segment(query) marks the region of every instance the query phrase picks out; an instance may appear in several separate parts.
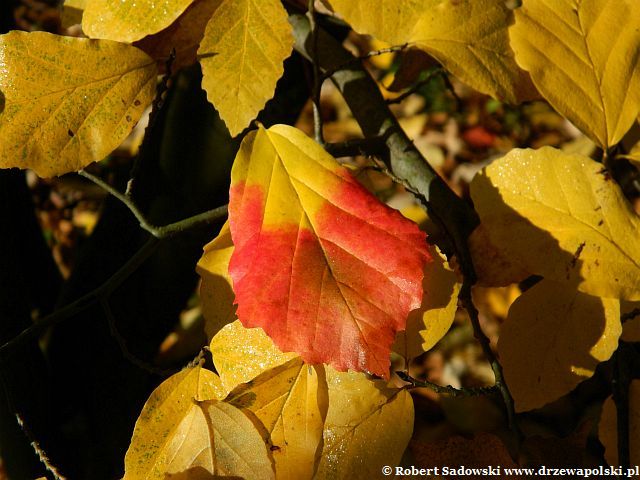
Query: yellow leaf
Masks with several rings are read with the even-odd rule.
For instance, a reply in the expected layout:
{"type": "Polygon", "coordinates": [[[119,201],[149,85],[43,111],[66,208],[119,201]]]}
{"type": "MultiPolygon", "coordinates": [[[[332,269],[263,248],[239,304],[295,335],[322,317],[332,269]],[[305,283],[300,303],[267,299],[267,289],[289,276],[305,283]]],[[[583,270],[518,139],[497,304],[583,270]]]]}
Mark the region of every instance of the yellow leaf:
{"type": "Polygon", "coordinates": [[[491,241],[491,237],[484,224],[480,224],[471,234],[468,239],[468,244],[474,267],[478,280],[478,285],[484,286],[501,287],[520,282],[531,275],[516,259],[508,255],[500,248],[496,247],[491,241]]]}
{"type": "Polygon", "coordinates": [[[194,368],[186,369],[170,377],[154,390],[145,405],[136,423],[130,446],[125,457],[125,480],[144,479],[164,479],[165,473],[178,472],[195,466],[208,467],[211,462],[210,450],[206,456],[199,453],[203,450],[197,446],[198,441],[207,444],[209,435],[206,422],[198,421],[204,415],[195,402],[220,398],[223,394],[218,376],[200,366],[194,368]],[[188,445],[181,445],[186,433],[193,442],[188,445]]]}
{"type": "Polygon", "coordinates": [[[205,30],[205,34],[198,51],[203,72],[202,84],[209,100],[216,108],[233,137],[242,132],[264,107],[267,101],[273,96],[276,84],[284,72],[283,62],[291,53],[293,45],[292,29],[288,22],[288,16],[280,0],[263,0],[259,3],[252,0],[221,0],[220,5],[213,14],[205,30]]]}
{"type": "Polygon", "coordinates": [[[270,436],[272,453],[275,461],[277,478],[294,480],[313,477],[322,446],[323,427],[328,408],[327,387],[324,368],[320,366],[315,367],[306,364],[297,356],[288,362],[264,372],[249,383],[242,384],[232,392],[226,400],[233,405],[250,410],[264,425],[270,436]]]}
{"type": "MultiPolygon", "coordinates": [[[[605,458],[610,466],[619,466],[619,460],[618,462],[617,415],[616,407],[612,397],[608,397],[604,402],[599,424],[598,432],[598,436],[605,449],[605,458]]],[[[640,464],[640,380],[631,380],[629,391],[629,432],[630,464],[632,468],[640,464]]]]}
{"type": "Polygon", "coordinates": [[[261,328],[246,328],[237,320],[223,328],[211,341],[210,347],[216,369],[219,375],[226,394],[239,385],[248,382],[263,372],[293,359],[296,355],[292,353],[282,353],[274,344],[261,328]]]}
{"type": "Polygon", "coordinates": [[[87,0],[82,22],[83,31],[88,37],[112,40],[127,43],[139,40],[147,35],[156,33],[168,27],[181,15],[194,0],[87,0]]]}
{"type": "Polygon", "coordinates": [[[491,243],[508,258],[523,266],[526,271],[554,280],[575,282],[581,291],[598,296],[640,301],[640,220],[628,203],[617,184],[602,170],[602,165],[586,157],[567,154],[548,146],[538,150],[513,150],[506,156],[494,162],[474,178],[471,187],[471,195],[491,243]]]}
{"type": "Polygon", "coordinates": [[[78,170],[92,162],[103,159],[126,138],[154,96],[156,80],[156,63],[137,48],[109,41],[97,41],[53,35],[41,32],[28,33],[15,31],[0,36],[0,104],[4,103],[4,109],[0,108],[0,168],[32,168],[39,176],[48,177],[78,170]]]}
{"type": "Polygon", "coordinates": [[[503,366],[506,382],[514,398],[516,411],[525,411],[541,407],[569,392],[582,381],[592,376],[598,363],[609,359],[617,347],[622,328],[620,321],[620,304],[618,300],[595,297],[576,291],[570,285],[547,280],[543,280],[519,297],[510,308],[508,318],[501,331],[498,346],[499,355],[503,366]]]}
{"type": "Polygon", "coordinates": [[[266,480],[275,479],[273,462],[268,445],[268,441],[250,419],[239,409],[225,402],[215,401],[202,402],[202,411],[207,417],[205,425],[212,430],[209,439],[213,454],[213,464],[215,473],[222,477],[238,477],[248,480],[266,480]]]}
{"type": "Polygon", "coordinates": [[[424,294],[420,308],[412,311],[408,316],[406,330],[397,335],[393,350],[409,360],[418,356],[434,347],[437,342],[447,333],[453,322],[457,308],[458,294],[461,286],[455,274],[435,248],[431,246],[430,253],[434,261],[426,264],[422,283],[424,294]]]}
{"type": "Polygon", "coordinates": [[[429,53],[461,80],[477,90],[513,103],[533,98],[535,92],[528,75],[517,66],[513,53],[509,45],[508,28],[513,20],[512,14],[503,1],[487,0],[403,0],[331,0],[332,7],[359,33],[368,34],[392,45],[413,44],[429,53]]]}
{"type": "Polygon", "coordinates": [[[510,32],[512,45],[519,65],[529,71],[536,87],[553,106],[602,147],[613,146],[622,138],[637,117],[640,109],[640,65],[637,53],[640,48],[640,11],[635,0],[556,0],[552,2],[529,0],[524,0],[521,8],[517,9],[515,15],[516,21],[510,32]]]}
{"type": "Polygon", "coordinates": [[[414,416],[413,403],[410,394],[404,389],[387,388],[384,381],[368,379],[365,374],[353,372],[338,372],[330,367],[326,367],[327,381],[329,388],[329,408],[324,429],[324,445],[316,478],[320,480],[368,478],[379,478],[383,466],[397,466],[412,435],[414,416]]]}
{"type": "Polygon", "coordinates": [[[228,222],[225,222],[218,236],[211,242],[204,247],[204,253],[197,265],[196,269],[201,277],[201,283],[199,291],[202,304],[202,312],[206,320],[205,329],[208,338],[212,338],[224,326],[234,321],[235,317],[234,294],[232,288],[232,282],[228,272],[229,261],[233,250],[233,245],[229,228],[228,222]]]}

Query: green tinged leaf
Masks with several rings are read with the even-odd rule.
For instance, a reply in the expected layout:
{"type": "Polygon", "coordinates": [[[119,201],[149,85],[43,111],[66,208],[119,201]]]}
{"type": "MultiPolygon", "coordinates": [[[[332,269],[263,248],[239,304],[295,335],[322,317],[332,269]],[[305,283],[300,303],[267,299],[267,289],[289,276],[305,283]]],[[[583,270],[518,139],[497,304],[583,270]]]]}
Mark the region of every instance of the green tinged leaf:
{"type": "Polygon", "coordinates": [[[43,177],[49,177],[81,169],[90,163],[102,159],[112,152],[129,134],[154,96],[157,72],[155,62],[140,50],[120,43],[66,37],[40,32],[27,33],[15,31],[0,36],[0,91],[4,100],[0,115],[0,168],[30,168],[43,177]]]}

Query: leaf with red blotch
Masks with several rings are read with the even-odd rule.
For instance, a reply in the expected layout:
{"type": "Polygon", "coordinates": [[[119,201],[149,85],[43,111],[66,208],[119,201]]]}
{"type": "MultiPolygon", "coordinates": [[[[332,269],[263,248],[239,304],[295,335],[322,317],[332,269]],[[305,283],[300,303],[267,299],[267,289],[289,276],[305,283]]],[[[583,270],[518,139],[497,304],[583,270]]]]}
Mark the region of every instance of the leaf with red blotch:
{"type": "Polygon", "coordinates": [[[424,233],[413,223],[380,202],[363,188],[355,179],[315,142],[293,127],[278,125],[266,130],[261,127],[244,139],[233,166],[229,210],[229,221],[235,249],[230,262],[229,272],[234,284],[238,318],[247,327],[262,327],[282,351],[295,351],[308,363],[328,363],[340,370],[352,369],[389,377],[390,349],[396,332],[404,329],[408,313],[421,305],[423,266],[429,258],[424,233]]]}

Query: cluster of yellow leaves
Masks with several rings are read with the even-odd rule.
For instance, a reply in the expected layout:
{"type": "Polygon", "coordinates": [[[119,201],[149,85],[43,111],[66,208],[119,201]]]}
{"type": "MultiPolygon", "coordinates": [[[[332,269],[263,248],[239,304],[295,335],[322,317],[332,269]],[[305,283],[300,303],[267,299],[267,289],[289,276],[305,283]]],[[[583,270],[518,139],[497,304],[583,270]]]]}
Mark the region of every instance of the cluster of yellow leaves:
{"type": "Polygon", "coordinates": [[[125,479],[164,479],[173,475],[182,478],[215,478],[226,476],[254,479],[286,478],[291,479],[315,478],[319,479],[352,478],[377,475],[383,465],[397,465],[410,438],[413,427],[413,403],[407,390],[388,387],[384,381],[370,379],[363,373],[341,373],[322,365],[308,366],[297,355],[280,352],[261,329],[246,329],[236,320],[222,329],[211,341],[210,349],[218,375],[198,365],[182,371],[163,382],[150,396],[136,424],[130,447],[125,458],[125,479]]]}
{"type": "Polygon", "coordinates": [[[90,38],[72,38],[40,33],[10,32],[0,38],[0,168],[31,168],[44,178],[75,171],[110,154],[129,134],[154,97],[158,65],[163,66],[174,48],[176,53],[175,67],[182,67],[200,59],[204,77],[202,84],[233,136],[242,132],[273,95],[277,81],[283,73],[283,62],[292,52],[293,38],[286,11],[279,0],[263,0],[259,5],[252,0],[182,0],[169,2],[154,0],[66,0],[63,21],[67,25],[82,19],[83,32],[90,38]]]}
{"type": "MultiPolygon", "coordinates": [[[[540,407],[567,393],[583,380],[590,377],[599,363],[610,358],[617,348],[621,333],[621,301],[637,301],[640,297],[640,220],[602,165],[584,156],[546,147],[539,150],[514,150],[485,169],[471,184],[471,194],[482,223],[470,241],[482,283],[490,285],[505,285],[536,274],[544,278],[517,299],[511,307],[497,347],[518,412],[540,407]]],[[[613,3],[603,0],[543,2],[524,0],[522,7],[515,11],[515,23],[509,31],[516,62],[529,72],[538,90],[558,110],[605,150],[619,142],[637,118],[640,110],[640,70],[636,53],[640,48],[640,11],[627,1],[613,3]],[[609,35],[610,25],[621,25],[609,35]]]]}

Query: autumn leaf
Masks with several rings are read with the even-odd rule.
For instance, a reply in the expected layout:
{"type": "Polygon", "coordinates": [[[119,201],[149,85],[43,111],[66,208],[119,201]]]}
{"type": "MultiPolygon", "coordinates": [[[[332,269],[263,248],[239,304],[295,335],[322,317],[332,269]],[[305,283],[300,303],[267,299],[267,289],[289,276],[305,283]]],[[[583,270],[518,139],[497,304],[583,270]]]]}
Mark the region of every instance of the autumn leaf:
{"type": "Polygon", "coordinates": [[[512,44],[518,64],[530,73],[536,87],[558,112],[565,116],[603,148],[615,145],[629,129],[640,111],[640,65],[637,53],[640,48],[640,10],[634,0],[583,0],[579,2],[564,0],[549,2],[524,0],[522,5],[515,13],[516,22],[510,31],[512,44]]]}
{"type": "Polygon", "coordinates": [[[210,450],[204,451],[202,447],[209,444],[209,432],[203,411],[195,402],[222,398],[223,394],[218,376],[200,366],[182,371],[170,377],[155,389],[147,401],[136,423],[130,446],[125,457],[125,480],[145,479],[164,479],[165,473],[177,472],[198,466],[207,468],[209,472],[214,473],[210,468],[212,459],[210,450]],[[190,440],[186,445],[182,442],[187,435],[190,440]]]}
{"type": "Polygon", "coordinates": [[[618,339],[622,330],[620,319],[620,304],[618,300],[595,297],[576,291],[571,286],[544,279],[517,298],[510,308],[507,320],[503,326],[498,343],[498,349],[506,381],[513,396],[517,412],[538,408],[568,393],[582,381],[592,376],[598,363],[609,359],[618,346],[618,339]]]}
{"type": "MultiPolygon", "coordinates": [[[[611,467],[620,465],[618,454],[618,436],[617,415],[616,404],[611,396],[604,401],[598,429],[598,436],[605,449],[605,458],[611,467]]],[[[635,379],[630,382],[628,395],[629,415],[629,451],[630,455],[629,462],[631,466],[635,466],[640,465],[640,380],[635,379]]]]}
{"type": "Polygon", "coordinates": [[[297,356],[292,353],[284,353],[279,350],[261,328],[245,328],[238,320],[221,329],[211,341],[210,348],[216,368],[220,377],[226,395],[239,385],[250,381],[265,371],[282,364],[297,356]]]}
{"type": "Polygon", "coordinates": [[[157,33],[149,35],[133,44],[153,58],[162,61],[168,59],[173,50],[175,57],[171,65],[173,71],[195,63],[197,59],[197,51],[200,43],[204,36],[204,31],[209,19],[220,4],[220,0],[195,0],[169,27],[157,33]]]}
{"type": "Polygon", "coordinates": [[[288,22],[288,16],[280,0],[262,0],[259,4],[253,0],[220,0],[220,4],[211,17],[206,27],[204,37],[198,50],[203,73],[202,84],[209,100],[219,112],[232,136],[236,136],[243,131],[264,107],[267,101],[273,96],[276,84],[284,72],[283,62],[291,54],[293,46],[292,29],[288,22]]]}
{"type": "Polygon", "coordinates": [[[275,461],[277,479],[294,479],[313,478],[322,447],[323,428],[328,408],[328,397],[324,366],[308,366],[297,356],[286,363],[266,371],[248,383],[238,386],[226,400],[233,405],[250,410],[262,422],[270,436],[272,454],[275,461]]]}
{"type": "Polygon", "coordinates": [[[414,224],[381,203],[361,186],[316,143],[295,128],[279,125],[267,130],[261,128],[245,137],[233,166],[229,210],[230,226],[235,247],[229,269],[234,285],[239,318],[246,327],[261,326],[281,350],[298,352],[307,363],[329,363],[339,369],[363,370],[388,377],[390,347],[396,332],[403,329],[409,311],[420,306],[422,270],[428,256],[424,235],[414,224]]]}
{"type": "Polygon", "coordinates": [[[202,311],[205,318],[205,331],[208,337],[212,338],[221,328],[235,320],[234,294],[232,290],[232,282],[228,272],[229,263],[233,250],[233,245],[228,222],[225,222],[218,235],[214,240],[204,247],[204,253],[197,265],[196,269],[201,277],[201,283],[199,291],[202,305],[202,311]]]}
{"type": "Polygon", "coordinates": [[[630,300],[640,300],[640,235],[640,220],[627,201],[617,184],[611,180],[601,165],[587,157],[575,154],[568,154],[550,147],[537,150],[513,150],[503,158],[495,161],[475,177],[471,185],[471,195],[491,243],[507,258],[512,259],[526,271],[558,281],[568,281],[576,284],[581,291],[597,296],[630,300]]]}
{"type": "Polygon", "coordinates": [[[85,34],[91,38],[107,39],[127,43],[133,42],[151,34],[157,33],[172,24],[186,9],[195,0],[174,0],[170,1],[146,0],[87,0],[82,21],[82,27],[85,34]]]}
{"type": "Polygon", "coordinates": [[[435,247],[430,247],[430,256],[435,261],[425,264],[424,276],[422,285],[424,293],[421,307],[409,313],[405,331],[399,332],[393,350],[408,359],[415,358],[434,347],[444,336],[450,328],[454,320],[458,302],[458,294],[461,287],[454,272],[449,267],[446,261],[440,256],[435,247]]]}
{"type": "Polygon", "coordinates": [[[368,34],[393,45],[412,44],[422,49],[434,57],[456,76],[473,88],[511,103],[517,103],[534,97],[536,93],[527,74],[518,67],[509,44],[508,29],[513,20],[512,14],[505,3],[492,0],[464,0],[458,1],[424,0],[330,0],[331,6],[359,33],[368,34]]]}
{"type": "Polygon", "coordinates": [[[353,372],[338,372],[327,366],[326,373],[329,390],[329,407],[324,429],[324,445],[316,478],[320,480],[363,478],[379,478],[383,466],[397,466],[412,435],[414,415],[413,402],[409,393],[404,389],[387,388],[384,381],[368,379],[365,374],[353,372]]]}
{"type": "Polygon", "coordinates": [[[59,36],[41,32],[28,33],[15,31],[0,36],[0,90],[4,98],[4,109],[0,111],[0,168],[31,168],[40,176],[49,177],[81,169],[90,163],[105,158],[126,138],[154,96],[157,70],[153,60],[136,48],[111,41],[99,41],[59,36]]]}

